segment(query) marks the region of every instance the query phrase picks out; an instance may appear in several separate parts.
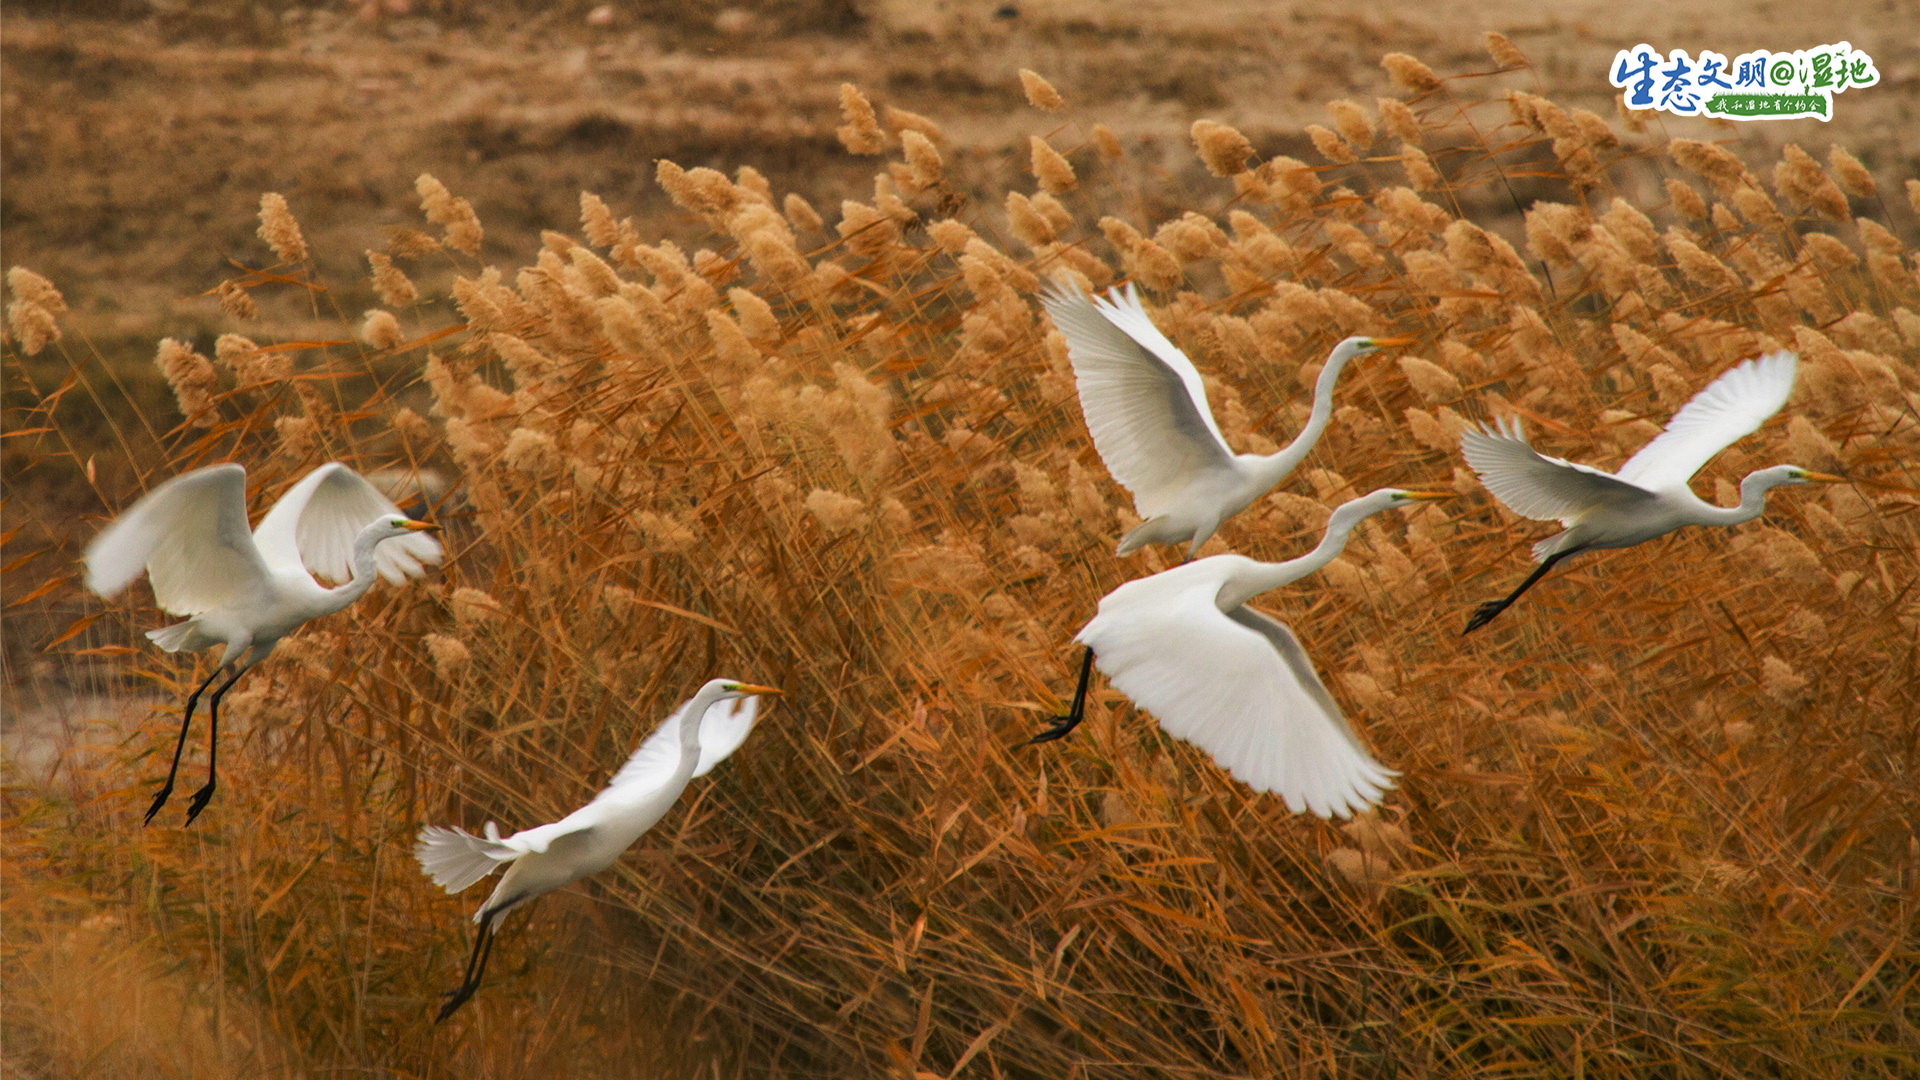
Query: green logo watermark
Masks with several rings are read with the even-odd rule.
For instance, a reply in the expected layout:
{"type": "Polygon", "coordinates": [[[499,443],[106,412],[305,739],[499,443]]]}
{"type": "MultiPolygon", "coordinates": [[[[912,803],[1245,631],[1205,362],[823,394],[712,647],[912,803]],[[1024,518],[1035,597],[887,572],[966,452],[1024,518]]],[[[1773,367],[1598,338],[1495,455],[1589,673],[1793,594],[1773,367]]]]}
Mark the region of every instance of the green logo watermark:
{"type": "Polygon", "coordinates": [[[1696,61],[1684,50],[1673,50],[1664,58],[1646,43],[1617,52],[1610,74],[1610,84],[1622,89],[1628,109],[1661,110],[1684,116],[1711,115],[1743,120],[1808,117],[1831,120],[1834,95],[1851,88],[1875,85],[1881,78],[1870,56],[1843,42],[1789,53],[1758,51],[1741,54],[1730,62],[1724,55],[1703,49],[1696,61]]]}

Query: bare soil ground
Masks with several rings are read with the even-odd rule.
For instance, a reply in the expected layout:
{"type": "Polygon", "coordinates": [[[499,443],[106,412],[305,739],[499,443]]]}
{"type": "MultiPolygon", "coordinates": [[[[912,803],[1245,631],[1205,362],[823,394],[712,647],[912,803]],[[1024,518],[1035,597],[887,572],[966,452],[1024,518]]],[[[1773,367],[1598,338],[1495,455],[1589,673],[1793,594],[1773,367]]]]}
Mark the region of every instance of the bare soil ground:
{"type": "MultiPolygon", "coordinates": [[[[769,0],[730,7],[628,2],[589,22],[587,4],[505,6],[407,2],[374,19],[350,5],[123,5],[118,18],[88,15],[102,6],[11,3],[0,53],[4,90],[4,190],[0,203],[9,264],[30,265],[67,290],[76,329],[109,355],[146,352],[159,335],[200,336],[226,328],[206,290],[230,271],[223,258],[259,258],[255,216],[261,191],[285,193],[332,280],[355,280],[352,261],[383,242],[380,225],[418,223],[413,177],[430,171],[473,202],[489,229],[489,257],[522,261],[543,229],[574,229],[579,191],[593,190],[655,234],[690,231],[652,180],[655,159],[766,172],[776,190],[796,190],[835,205],[870,169],[835,142],[838,83],[855,81],[881,102],[930,116],[947,132],[952,172],[993,191],[1025,162],[1017,69],[1040,70],[1065,94],[1073,116],[1164,147],[1165,170],[1194,170],[1185,132],[1199,116],[1234,124],[1266,149],[1317,161],[1299,128],[1327,120],[1325,101],[1390,93],[1377,59],[1386,51],[1410,51],[1446,75],[1491,69],[1481,34],[1499,29],[1528,53],[1542,94],[1612,115],[1605,69],[1614,51],[1646,40],[1657,48],[1792,49],[1846,39],[1875,57],[1883,83],[1841,97],[1833,122],[1674,122],[1674,134],[1752,144],[1797,141],[1821,157],[1829,141],[1842,141],[1886,182],[1920,174],[1920,38],[1920,4],[1899,0],[1834,5],[1764,2],[1724,21],[1701,8],[1640,0],[1497,0],[1460,11],[1422,0],[1354,4],[1184,0],[957,2],[769,0]]],[[[336,298],[348,312],[365,297],[336,298]]]]}

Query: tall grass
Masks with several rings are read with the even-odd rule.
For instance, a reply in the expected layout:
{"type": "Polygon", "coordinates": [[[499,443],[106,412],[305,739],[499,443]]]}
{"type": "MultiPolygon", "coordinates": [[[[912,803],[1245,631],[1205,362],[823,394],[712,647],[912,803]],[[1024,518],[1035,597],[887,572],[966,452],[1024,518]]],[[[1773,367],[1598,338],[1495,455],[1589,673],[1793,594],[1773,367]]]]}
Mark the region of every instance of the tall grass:
{"type": "MultiPolygon", "coordinates": [[[[235,1076],[366,1069],[398,1076],[737,1075],[1890,1076],[1914,1069],[1920,717],[1913,496],[1864,485],[1779,493],[1761,524],[1679,535],[1573,565],[1487,634],[1457,636],[1471,603],[1505,591],[1541,530],[1486,498],[1454,452],[1460,427],[1482,414],[1526,416],[1546,452],[1614,464],[1721,368],[1777,345],[1805,358],[1788,415],[1717,458],[1698,482],[1725,504],[1744,470],[1785,461],[1914,488],[1920,285],[1870,180],[1790,150],[1768,179],[1715,145],[1657,138],[1517,91],[1495,100],[1394,55],[1407,100],[1333,104],[1316,163],[1261,157],[1228,127],[1194,127],[1215,191],[1141,190],[1116,138],[1072,111],[1035,116],[1034,189],[982,204],[947,181],[937,125],[845,94],[847,147],[885,155],[872,192],[820,210],[740,174],[659,164],[658,182],[710,235],[698,252],[650,241],[589,194],[578,234],[549,233],[536,261],[510,274],[474,263],[481,220],[435,180],[419,186],[440,238],[407,229],[368,267],[389,310],[350,318],[359,342],[281,342],[246,319],[250,292],[325,288],[297,262],[235,277],[222,294],[247,337],[163,347],[185,420],[135,470],[149,481],[216,459],[246,460],[263,500],[324,459],[445,475],[451,558],[435,582],[371,597],[290,640],[232,696],[228,783],[199,826],[137,826],[189,663],[127,648],[154,613],[124,604],[54,648],[118,661],[169,702],[120,743],[70,755],[52,781],[10,787],[8,839],[16,1025],[57,1069],[95,1006],[51,979],[65,934],[105,934],[128,956],[171,958],[174,982],[242,1017],[199,1022],[235,1076]],[[1339,826],[1248,793],[1106,689],[1064,745],[1016,749],[1068,689],[1072,635],[1104,591],[1166,562],[1110,555],[1131,517],[1084,434],[1063,347],[1030,298],[1046,274],[1142,284],[1169,334],[1198,358],[1230,443],[1262,451],[1300,426],[1320,357],[1350,332],[1419,334],[1417,356],[1363,361],[1341,389],[1335,423],[1298,479],[1225,526],[1208,548],[1284,558],[1312,541],[1332,503],[1379,485],[1452,485],[1469,498],[1398,521],[1375,519],[1324,575],[1265,599],[1298,628],[1381,759],[1406,774],[1380,814],[1339,826]],[[407,840],[421,822],[535,824],[578,805],[680,696],[720,672],[788,690],[749,744],[613,870],[510,921],[486,989],[456,1021],[430,1026],[435,994],[455,981],[475,897],[443,898],[412,867],[407,840]],[[1483,227],[1527,199],[1523,238],[1483,227]],[[451,262],[460,272],[447,296],[417,285],[451,262]]],[[[95,476],[65,439],[63,394],[116,408],[69,341],[77,382],[42,386],[9,450],[15,476],[95,476]]],[[[284,203],[263,209],[263,236],[285,255],[304,247],[284,203]]],[[[88,611],[66,586],[28,608],[88,611]]]]}

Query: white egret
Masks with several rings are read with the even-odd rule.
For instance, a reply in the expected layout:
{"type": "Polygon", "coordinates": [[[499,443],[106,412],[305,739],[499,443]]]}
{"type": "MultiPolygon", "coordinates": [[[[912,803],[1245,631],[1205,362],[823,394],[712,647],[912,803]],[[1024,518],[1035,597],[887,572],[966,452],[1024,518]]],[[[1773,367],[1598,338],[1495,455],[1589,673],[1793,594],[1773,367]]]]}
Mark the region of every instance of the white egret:
{"type": "Polygon", "coordinates": [[[1532,449],[1516,419],[1462,433],[1462,452],[1490,492],[1514,513],[1538,520],[1559,520],[1564,530],[1533,545],[1532,557],[1541,564],[1507,597],[1478,605],[1463,634],[1489,622],[1562,560],[1582,551],[1633,546],[1689,525],[1731,525],[1755,519],[1764,512],[1768,490],[1778,486],[1807,483],[1845,483],[1841,478],[1786,464],[1759,470],[1742,479],[1740,505],[1726,509],[1703,501],[1689,488],[1689,480],[1706,462],[1736,440],[1752,432],[1786,403],[1797,373],[1797,355],[1781,350],[1747,361],[1727,371],[1688,401],[1661,432],[1613,473],[1537,453],[1532,449]]]}
{"type": "Polygon", "coordinates": [[[461,986],[449,992],[436,1020],[445,1020],[478,989],[499,918],[524,903],[605,869],[667,813],[693,778],[703,775],[741,746],[755,723],[759,702],[750,695],[779,695],[780,689],[714,678],[677,709],[642,744],[594,800],[560,820],[501,837],[494,823],[488,822],[481,837],[455,827],[426,826],[419,832],[415,853],[424,873],[449,893],[460,892],[504,865],[507,869],[497,887],[472,917],[479,929],[461,986]]]}
{"type": "Polygon", "coordinates": [[[1408,337],[1349,337],[1336,345],[1316,381],[1309,421],[1292,442],[1273,455],[1235,454],[1228,447],[1210,410],[1201,376],[1187,356],[1152,323],[1131,284],[1098,300],[1056,281],[1042,291],[1041,301],[1065,339],[1087,425],[1098,451],[1113,477],[1132,494],[1142,523],[1124,535],[1116,552],[1123,556],[1152,543],[1187,543],[1190,559],[1225,520],[1238,513],[1291,473],[1314,446],[1332,416],[1332,388],[1348,361],[1386,347],[1412,344],[1408,337]]]}
{"type": "Polygon", "coordinates": [[[1075,638],[1086,647],[1072,708],[1030,742],[1061,739],[1083,720],[1090,671],[1095,665],[1135,704],[1157,717],[1164,730],[1201,748],[1232,775],[1256,791],[1278,793],[1292,811],[1345,817],[1378,801],[1396,774],[1375,762],[1353,732],[1292,631],[1276,619],[1245,605],[1256,595],[1303,578],[1326,565],[1343,550],[1354,527],[1364,518],[1393,507],[1454,497],[1450,494],[1381,489],[1342,505],[1331,514],[1323,540],[1310,554],[1281,563],[1265,563],[1232,553],[1208,557],[1123,584],[1103,598],[1095,616],[1075,638]]]}
{"type": "Polygon", "coordinates": [[[188,620],[148,632],[147,637],[168,653],[225,645],[215,670],[189,696],[167,779],[144,816],[149,823],[172,794],[186,735],[200,695],[226,670],[232,673],[210,696],[209,778],[189,803],[188,824],[205,808],[217,785],[217,713],[221,698],[246,670],[266,656],[281,638],[307,621],[346,608],[370,589],[377,575],[397,584],[425,573],[423,565],[441,560],[441,544],[427,533],[439,527],[410,519],[349,467],[335,461],[315,469],[284,495],[250,534],[248,527],[245,470],[238,464],[214,465],[170,479],[149,492],[96,536],[85,551],[86,583],[97,594],[110,598],[146,572],[159,608],[188,620]],[[330,589],[317,583],[314,573],[343,583],[330,589]]]}

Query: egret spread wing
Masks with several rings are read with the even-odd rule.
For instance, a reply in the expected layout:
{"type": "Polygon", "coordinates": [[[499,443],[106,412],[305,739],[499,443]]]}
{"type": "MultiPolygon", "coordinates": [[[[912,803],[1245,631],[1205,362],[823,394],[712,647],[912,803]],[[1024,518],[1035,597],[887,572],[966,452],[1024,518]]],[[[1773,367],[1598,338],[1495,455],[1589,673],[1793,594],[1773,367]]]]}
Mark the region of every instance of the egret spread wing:
{"type": "MultiPolygon", "coordinates": [[[[282,496],[255,530],[255,539],[267,563],[276,570],[302,569],[337,582],[352,577],[352,549],[359,532],[380,516],[401,513],[396,506],[355,471],[338,461],[316,468],[282,496]]],[[[439,542],[428,534],[416,533],[383,541],[375,550],[376,565],[382,577],[396,585],[423,574],[423,564],[439,563],[442,551],[439,542]]]]}
{"type": "MultiPolygon", "coordinates": [[[[690,700],[681,704],[640,746],[609,782],[608,789],[634,787],[655,787],[665,784],[672,776],[680,760],[680,731],[690,700]]],[[[757,719],[758,698],[748,697],[720,701],[709,707],[700,729],[700,758],[693,775],[702,776],[741,746],[757,719]]]]}
{"type": "Polygon", "coordinates": [[[1619,468],[1618,476],[1646,489],[1658,491],[1684,485],[1704,464],[1736,440],[1755,431],[1787,402],[1797,374],[1797,354],[1779,350],[1745,362],[1727,371],[1688,401],[1658,435],[1619,468]]]}
{"type": "Polygon", "coordinates": [[[1098,301],[1056,284],[1043,291],[1042,301],[1067,342],[1085,418],[1097,448],[1113,477],[1135,495],[1137,511],[1144,517],[1154,516],[1199,473],[1230,467],[1232,456],[1211,414],[1200,375],[1186,356],[1153,325],[1133,290],[1098,301]]]}
{"type": "Polygon", "coordinates": [[[102,597],[115,595],[146,570],[159,607],[176,615],[197,615],[225,605],[249,590],[264,587],[269,572],[248,530],[245,472],[237,463],[205,468],[170,479],[140,499],[92,540],[85,554],[87,585],[102,597]]]}
{"type": "Polygon", "coordinates": [[[1528,443],[1517,420],[1502,420],[1496,428],[1465,431],[1462,436],[1463,454],[1488,489],[1513,512],[1532,519],[1569,521],[1581,514],[1601,506],[1628,505],[1652,499],[1652,491],[1591,467],[1539,454],[1528,443]]]}
{"type": "Polygon", "coordinates": [[[1282,660],[1286,663],[1296,681],[1315,701],[1353,747],[1362,754],[1368,753],[1346,720],[1343,712],[1317,673],[1304,649],[1290,627],[1264,612],[1243,605],[1224,614],[1235,622],[1265,636],[1282,660]]]}
{"type": "Polygon", "coordinates": [[[1145,588],[1130,594],[1126,585],[1109,596],[1078,639],[1094,649],[1097,664],[1116,688],[1158,719],[1164,730],[1205,750],[1223,767],[1254,790],[1278,793],[1293,811],[1345,817],[1377,801],[1395,774],[1376,763],[1355,738],[1289,631],[1274,620],[1242,608],[1229,617],[1214,604],[1219,581],[1200,580],[1183,589],[1145,588]]]}

